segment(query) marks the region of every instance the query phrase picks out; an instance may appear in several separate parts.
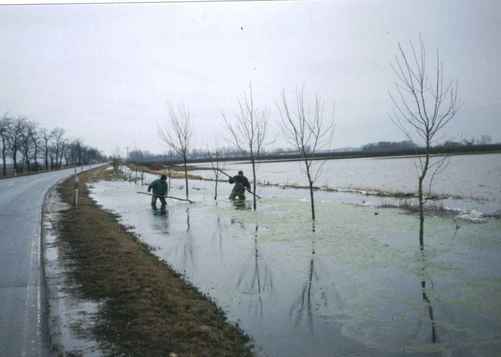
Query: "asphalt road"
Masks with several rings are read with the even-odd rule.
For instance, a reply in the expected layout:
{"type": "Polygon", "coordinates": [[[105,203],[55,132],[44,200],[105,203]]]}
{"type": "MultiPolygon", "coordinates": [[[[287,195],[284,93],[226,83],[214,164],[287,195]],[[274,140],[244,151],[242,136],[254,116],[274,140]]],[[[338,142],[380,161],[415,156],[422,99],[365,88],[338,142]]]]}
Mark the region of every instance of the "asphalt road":
{"type": "Polygon", "coordinates": [[[45,310],[44,287],[42,283],[41,254],[41,211],[45,194],[50,188],[60,180],[74,173],[74,168],[60,171],[0,180],[0,356],[46,356],[50,355],[48,346],[47,315],[45,310]]]}

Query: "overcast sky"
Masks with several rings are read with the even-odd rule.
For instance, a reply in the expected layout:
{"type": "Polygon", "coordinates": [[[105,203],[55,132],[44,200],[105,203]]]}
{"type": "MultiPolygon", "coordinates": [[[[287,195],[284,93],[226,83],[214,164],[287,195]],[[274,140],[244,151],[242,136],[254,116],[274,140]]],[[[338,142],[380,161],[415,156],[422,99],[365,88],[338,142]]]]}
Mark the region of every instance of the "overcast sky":
{"type": "Polygon", "coordinates": [[[390,64],[396,52],[398,42],[417,41],[420,33],[429,51],[439,49],[446,66],[446,77],[458,80],[462,107],[456,118],[445,131],[445,138],[456,139],[489,134],[497,141],[501,141],[500,41],[501,1],[462,1],[348,0],[342,1],[320,1],[199,3],[189,4],[69,5],[0,6],[0,112],[26,116],[47,128],[63,127],[71,137],[78,137],[108,153],[135,147],[160,153],[166,151],[158,135],[157,126],[167,124],[169,102],[186,104],[192,113],[195,145],[204,148],[208,145],[226,145],[226,136],[220,112],[234,112],[237,98],[252,80],[256,103],[270,110],[270,121],[277,119],[276,103],[283,88],[292,93],[303,84],[307,94],[318,94],[336,105],[334,147],[356,146],[380,140],[403,140],[403,136],[388,118],[392,106],[387,93],[394,80],[390,64]]]}

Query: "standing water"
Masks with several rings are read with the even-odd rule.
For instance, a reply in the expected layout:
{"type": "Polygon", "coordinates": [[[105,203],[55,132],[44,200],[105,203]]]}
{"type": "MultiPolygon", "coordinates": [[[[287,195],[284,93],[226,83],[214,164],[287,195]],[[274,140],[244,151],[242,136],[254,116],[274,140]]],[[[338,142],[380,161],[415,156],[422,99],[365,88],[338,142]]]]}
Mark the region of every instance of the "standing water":
{"type": "MultiPolygon", "coordinates": [[[[403,193],[417,193],[417,181],[416,158],[410,157],[395,157],[393,158],[374,158],[331,160],[320,161],[314,162],[314,168],[321,166],[321,174],[314,184],[320,188],[338,190],[341,195],[336,195],[344,202],[359,202],[375,195],[388,198],[397,197],[403,193]]],[[[449,208],[459,210],[469,210],[473,209],[486,214],[501,214],[501,154],[489,154],[487,155],[475,155],[453,156],[448,158],[443,168],[433,179],[431,187],[431,193],[440,195],[441,199],[437,203],[449,208]]],[[[303,168],[304,164],[300,161],[289,161],[287,162],[266,162],[259,165],[258,170],[258,181],[262,183],[269,183],[277,185],[305,186],[307,183],[303,168]]],[[[239,169],[250,174],[250,164],[237,163],[225,165],[232,173],[239,169]]],[[[430,190],[430,180],[432,176],[431,171],[425,183],[425,192],[430,190]]],[[[203,171],[206,176],[213,176],[211,171],[203,171]]],[[[440,160],[442,158],[432,158],[432,163],[440,160]]],[[[378,203],[382,200],[373,199],[374,203],[378,203]]]]}
{"type": "MultiPolygon", "coordinates": [[[[95,183],[91,194],[104,207],[121,215],[123,222],[134,226],[141,239],[154,248],[154,252],[201,290],[211,296],[233,322],[237,322],[254,339],[257,355],[267,356],[498,356],[501,345],[501,221],[492,218],[476,224],[450,216],[429,216],[425,223],[425,254],[419,251],[417,217],[397,209],[382,209],[343,202],[336,192],[317,192],[317,222],[314,234],[309,217],[308,191],[304,190],[283,190],[277,187],[261,187],[259,193],[263,196],[256,212],[224,200],[213,201],[213,182],[190,181],[190,198],[197,202],[191,205],[170,200],[166,217],[152,214],[147,197],[136,194],[142,187],[132,183],[115,181],[95,183]]],[[[183,180],[173,180],[171,195],[183,196],[183,180]]],[[[219,197],[227,197],[232,186],[225,184],[219,197]]]]}

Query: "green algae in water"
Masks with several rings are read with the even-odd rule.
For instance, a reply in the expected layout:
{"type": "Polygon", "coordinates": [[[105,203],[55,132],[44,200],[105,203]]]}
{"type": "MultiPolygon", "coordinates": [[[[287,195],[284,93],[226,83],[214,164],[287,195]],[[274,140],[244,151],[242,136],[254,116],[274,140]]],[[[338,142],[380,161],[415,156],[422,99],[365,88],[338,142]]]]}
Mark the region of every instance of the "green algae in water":
{"type": "Polygon", "coordinates": [[[200,193],[193,192],[193,199],[199,203],[189,206],[189,215],[185,205],[171,204],[167,229],[160,229],[159,217],[151,217],[147,208],[137,209],[137,195],[131,191],[130,200],[123,197],[106,200],[109,208],[116,209],[129,224],[133,224],[147,243],[158,247],[156,253],[175,267],[197,286],[211,295],[222,308],[250,334],[264,351],[263,355],[286,356],[330,356],[334,350],[340,355],[394,356],[407,355],[415,356],[449,354],[493,356],[501,329],[498,283],[501,276],[499,233],[499,222],[491,221],[481,225],[455,221],[448,217],[426,217],[424,256],[418,248],[418,217],[397,209],[379,209],[343,204],[322,195],[317,204],[316,233],[312,232],[309,201],[284,194],[260,200],[257,212],[236,209],[231,203],[219,203],[217,207],[200,193]],[[437,341],[431,341],[432,324],[436,328],[437,341]],[[430,306],[434,313],[434,321],[429,317],[430,306]],[[187,217],[190,222],[189,233],[186,224],[187,217]]]}

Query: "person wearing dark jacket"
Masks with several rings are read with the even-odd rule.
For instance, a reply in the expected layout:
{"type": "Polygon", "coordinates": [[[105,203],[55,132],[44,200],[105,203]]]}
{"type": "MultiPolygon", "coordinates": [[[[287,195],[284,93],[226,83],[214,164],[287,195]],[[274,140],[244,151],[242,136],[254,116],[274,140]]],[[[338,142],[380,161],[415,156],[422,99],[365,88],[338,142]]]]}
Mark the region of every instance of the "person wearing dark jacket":
{"type": "Polygon", "coordinates": [[[161,211],[165,211],[166,205],[165,197],[168,193],[168,189],[166,181],[166,176],[162,175],[160,179],[154,180],[148,187],[148,192],[152,191],[152,198],[151,205],[153,210],[157,210],[156,202],[158,198],[161,203],[161,211]]]}
{"type": "Polygon", "coordinates": [[[229,183],[231,184],[235,184],[231,193],[229,197],[230,200],[240,199],[243,200],[245,199],[245,192],[246,190],[250,191],[250,184],[247,178],[243,175],[243,171],[239,171],[237,175],[229,178],[229,183]]]}

